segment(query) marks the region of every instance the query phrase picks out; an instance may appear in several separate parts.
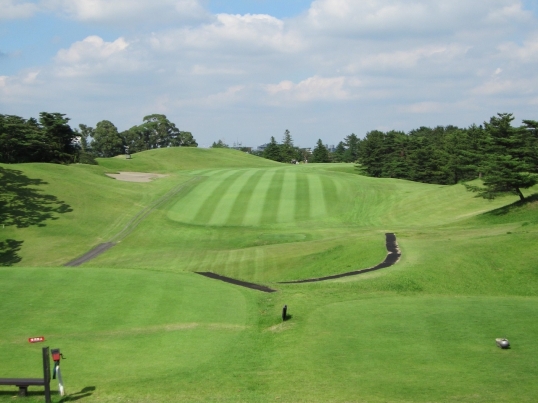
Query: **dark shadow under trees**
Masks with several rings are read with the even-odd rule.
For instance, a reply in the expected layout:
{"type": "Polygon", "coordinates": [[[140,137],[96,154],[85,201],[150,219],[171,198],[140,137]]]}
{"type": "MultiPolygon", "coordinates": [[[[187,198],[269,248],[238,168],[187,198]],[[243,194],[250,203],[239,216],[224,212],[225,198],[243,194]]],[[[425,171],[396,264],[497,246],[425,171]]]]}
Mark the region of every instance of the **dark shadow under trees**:
{"type": "Polygon", "coordinates": [[[538,202],[538,193],[536,193],[526,197],[524,200],[519,200],[513,203],[493,210],[482,214],[485,216],[503,216],[508,214],[515,210],[516,210],[526,205],[538,202]]]}
{"type": "MultiPolygon", "coordinates": [[[[14,225],[18,228],[25,228],[31,226],[46,226],[45,221],[58,219],[57,214],[63,214],[73,211],[70,206],[53,195],[47,194],[36,187],[48,184],[40,179],[30,179],[19,170],[7,169],[0,166],[0,224],[3,228],[14,225]]],[[[23,242],[12,239],[0,240],[0,266],[8,266],[18,263],[21,259],[18,254],[23,242]]]]}

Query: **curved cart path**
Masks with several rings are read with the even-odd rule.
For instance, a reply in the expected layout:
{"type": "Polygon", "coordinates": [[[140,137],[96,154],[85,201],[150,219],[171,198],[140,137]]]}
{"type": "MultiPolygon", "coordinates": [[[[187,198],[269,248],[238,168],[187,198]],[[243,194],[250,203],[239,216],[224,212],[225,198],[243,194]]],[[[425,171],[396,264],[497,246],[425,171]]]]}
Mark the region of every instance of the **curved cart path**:
{"type": "MultiPolygon", "coordinates": [[[[350,276],[357,275],[368,272],[377,270],[391,266],[398,262],[401,256],[400,250],[396,241],[396,237],[394,233],[386,233],[386,246],[388,253],[384,261],[376,266],[370,268],[353,271],[340,274],[317,278],[316,278],[283,282],[279,282],[279,284],[293,284],[315,282],[325,281],[350,276]]],[[[270,293],[278,291],[268,287],[235,279],[217,274],[212,272],[195,272],[198,274],[211,278],[237,285],[248,288],[270,293]]]]}
{"type": "Polygon", "coordinates": [[[304,283],[325,281],[345,277],[352,276],[389,267],[393,265],[399,261],[401,254],[398,245],[396,241],[396,237],[394,233],[386,233],[386,246],[388,253],[384,261],[376,266],[369,268],[323,277],[300,280],[281,282],[278,284],[289,284],[304,283]]]}
{"type": "Polygon", "coordinates": [[[161,197],[135,215],[115,236],[111,238],[109,242],[102,243],[98,245],[85,254],[65,264],[64,266],[76,267],[93,259],[105,252],[134,231],[134,230],[140,223],[144,219],[153,211],[176,195],[188,184],[192,182],[201,180],[201,177],[195,177],[185,182],[184,182],[173,188],[161,197]]]}

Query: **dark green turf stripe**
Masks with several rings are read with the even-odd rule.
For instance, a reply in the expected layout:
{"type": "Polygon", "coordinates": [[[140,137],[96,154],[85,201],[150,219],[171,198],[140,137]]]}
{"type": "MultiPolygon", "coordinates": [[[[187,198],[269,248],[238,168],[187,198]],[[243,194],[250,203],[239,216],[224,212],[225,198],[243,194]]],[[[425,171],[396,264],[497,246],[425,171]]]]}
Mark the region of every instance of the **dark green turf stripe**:
{"type": "Polygon", "coordinates": [[[282,186],[284,178],[285,172],[284,170],[278,170],[273,177],[270,184],[265,200],[261,222],[261,224],[273,224],[277,222],[278,210],[282,190],[282,186]]]}
{"type": "Polygon", "coordinates": [[[322,175],[321,177],[321,181],[323,188],[323,193],[327,210],[329,214],[335,211],[338,204],[338,197],[337,188],[333,178],[328,176],[322,175]]]}
{"type": "Polygon", "coordinates": [[[308,179],[306,174],[297,174],[296,192],[296,196],[295,220],[307,220],[310,216],[310,199],[308,179]]]}
{"type": "Polygon", "coordinates": [[[212,216],[214,211],[218,204],[220,200],[220,198],[233,183],[237,178],[244,174],[244,171],[239,171],[229,176],[218,185],[211,193],[206,199],[197,214],[195,218],[194,222],[200,224],[204,224],[208,223],[212,216]]]}
{"type": "Polygon", "coordinates": [[[249,178],[239,193],[231,212],[226,225],[241,225],[246,214],[248,206],[254,192],[256,186],[265,172],[265,170],[260,170],[249,178]]]}

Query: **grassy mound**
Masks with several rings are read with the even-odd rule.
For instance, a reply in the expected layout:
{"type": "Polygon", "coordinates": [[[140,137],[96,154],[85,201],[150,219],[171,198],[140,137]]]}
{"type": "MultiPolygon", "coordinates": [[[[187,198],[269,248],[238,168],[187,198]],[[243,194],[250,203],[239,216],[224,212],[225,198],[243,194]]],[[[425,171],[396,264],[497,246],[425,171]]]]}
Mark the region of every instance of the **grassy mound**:
{"type": "Polygon", "coordinates": [[[98,158],[97,160],[99,165],[113,171],[126,171],[145,172],[166,173],[175,172],[181,170],[202,170],[214,168],[222,168],[269,167],[281,164],[269,160],[251,155],[247,153],[231,149],[220,148],[210,149],[183,147],[170,147],[172,148],[156,149],[133,154],[131,159],[127,160],[124,156],[118,156],[114,158],[98,158]]]}

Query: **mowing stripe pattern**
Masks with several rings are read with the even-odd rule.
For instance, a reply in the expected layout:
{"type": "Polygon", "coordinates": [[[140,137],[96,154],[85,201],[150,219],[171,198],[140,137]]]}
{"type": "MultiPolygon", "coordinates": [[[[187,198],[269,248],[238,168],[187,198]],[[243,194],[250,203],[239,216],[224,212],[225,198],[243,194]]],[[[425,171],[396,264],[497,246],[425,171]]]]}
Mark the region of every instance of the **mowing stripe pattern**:
{"type": "Polygon", "coordinates": [[[339,194],[340,185],[333,177],[307,172],[298,168],[294,170],[288,167],[271,169],[227,169],[199,172],[204,174],[204,179],[188,192],[183,194],[169,211],[168,216],[172,220],[189,224],[217,226],[252,226],[292,223],[300,221],[324,219],[337,210],[336,206],[340,203],[339,194]]]}

